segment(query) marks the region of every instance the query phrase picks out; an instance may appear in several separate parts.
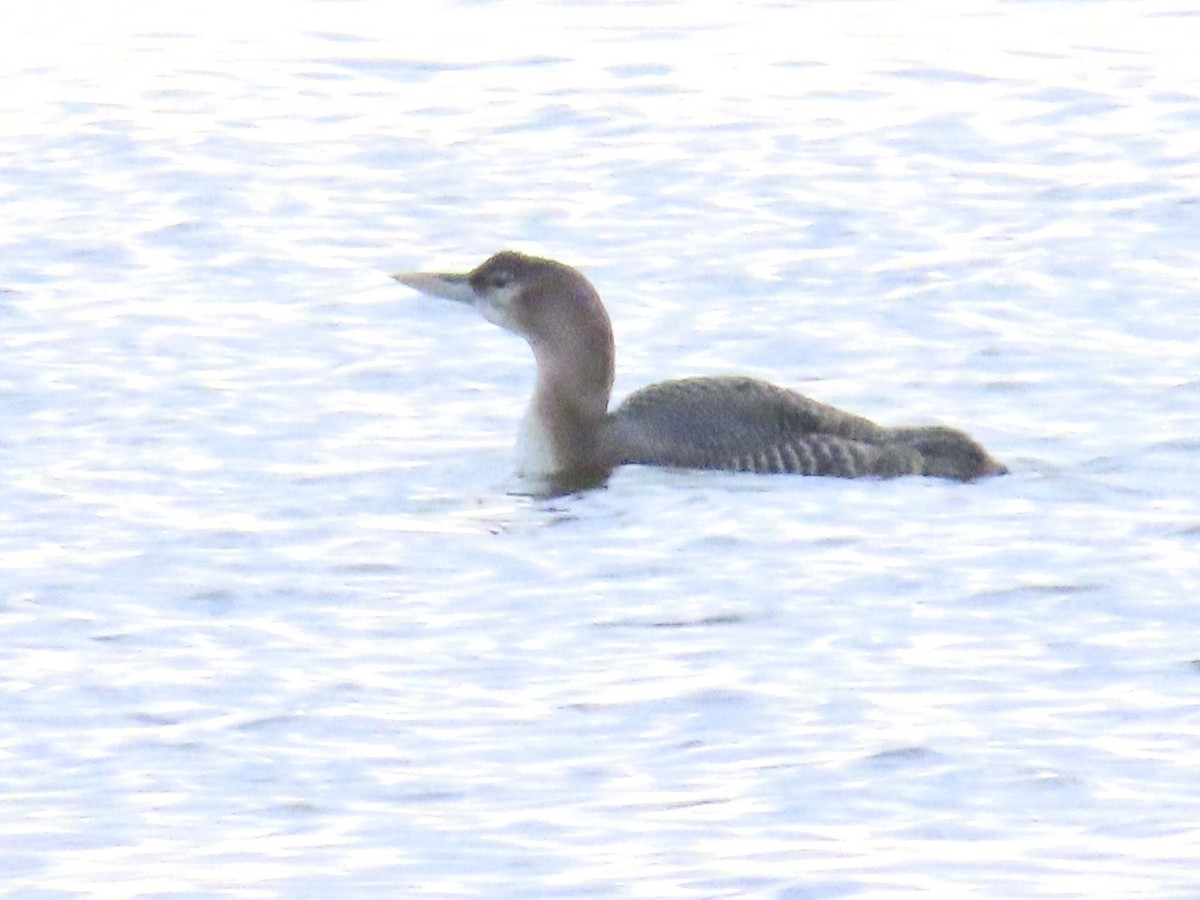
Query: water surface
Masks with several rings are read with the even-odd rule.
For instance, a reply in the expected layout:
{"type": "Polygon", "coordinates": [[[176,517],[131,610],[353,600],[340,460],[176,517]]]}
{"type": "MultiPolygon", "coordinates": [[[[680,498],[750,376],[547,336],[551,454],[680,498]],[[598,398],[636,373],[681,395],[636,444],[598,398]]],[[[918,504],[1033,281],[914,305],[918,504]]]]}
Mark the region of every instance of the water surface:
{"type": "Polygon", "coordinates": [[[1200,17],[1173,3],[771,4],[443,3],[409,14],[388,3],[313,2],[184,8],[51,3],[11,16],[1,36],[0,201],[0,890],[11,896],[109,896],[1180,897],[1200,892],[1200,506],[1198,502],[1200,143],[1200,17]],[[505,246],[579,265],[606,298],[619,340],[617,395],[659,378],[715,372],[759,375],[888,423],[940,422],[968,429],[1014,473],[972,486],[925,480],[857,482],[626,469],[601,490],[544,501],[514,493],[510,450],[534,369],[526,346],[460,307],[417,296],[386,278],[395,268],[468,268],[505,246]]]}

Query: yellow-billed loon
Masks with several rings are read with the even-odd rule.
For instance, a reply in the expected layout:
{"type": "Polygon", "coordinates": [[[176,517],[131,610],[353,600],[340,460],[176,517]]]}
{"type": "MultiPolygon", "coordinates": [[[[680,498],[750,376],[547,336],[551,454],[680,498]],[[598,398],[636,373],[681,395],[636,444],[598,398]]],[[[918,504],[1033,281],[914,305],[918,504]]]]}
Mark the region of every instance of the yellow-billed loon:
{"type": "Polygon", "coordinates": [[[559,484],[582,485],[600,482],[618,465],[635,464],[762,473],[786,473],[843,477],[923,475],[967,481],[1008,471],[967,434],[948,427],[886,427],[761,380],[745,377],[698,377],[660,382],[635,391],[610,413],[608,407],[614,374],[614,342],[609,318],[596,290],[578,270],[555,261],[507,251],[496,254],[469,273],[396,273],[393,278],[422,293],[467,303],[492,322],[527,339],[537,363],[536,387],[522,424],[519,443],[519,473],[559,484]]]}

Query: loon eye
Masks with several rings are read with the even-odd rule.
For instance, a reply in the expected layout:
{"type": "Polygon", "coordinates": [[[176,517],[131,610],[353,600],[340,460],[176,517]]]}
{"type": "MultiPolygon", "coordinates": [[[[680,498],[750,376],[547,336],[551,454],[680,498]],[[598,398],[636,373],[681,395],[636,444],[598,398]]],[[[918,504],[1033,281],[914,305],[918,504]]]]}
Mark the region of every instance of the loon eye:
{"type": "Polygon", "coordinates": [[[511,280],[508,272],[496,272],[489,277],[489,287],[496,289],[502,289],[508,286],[511,280]]]}

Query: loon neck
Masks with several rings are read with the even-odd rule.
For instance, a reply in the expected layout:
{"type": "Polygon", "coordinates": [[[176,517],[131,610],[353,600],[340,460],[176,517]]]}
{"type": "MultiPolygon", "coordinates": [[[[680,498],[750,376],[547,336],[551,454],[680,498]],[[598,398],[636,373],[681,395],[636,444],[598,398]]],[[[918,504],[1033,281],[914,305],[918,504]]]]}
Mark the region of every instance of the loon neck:
{"type": "Polygon", "coordinates": [[[578,316],[574,326],[560,331],[553,340],[528,339],[538,368],[535,389],[523,419],[518,447],[518,466],[523,474],[541,477],[552,477],[570,473],[606,474],[612,465],[604,459],[603,434],[613,380],[614,354],[611,330],[606,316],[585,315],[578,316]]]}

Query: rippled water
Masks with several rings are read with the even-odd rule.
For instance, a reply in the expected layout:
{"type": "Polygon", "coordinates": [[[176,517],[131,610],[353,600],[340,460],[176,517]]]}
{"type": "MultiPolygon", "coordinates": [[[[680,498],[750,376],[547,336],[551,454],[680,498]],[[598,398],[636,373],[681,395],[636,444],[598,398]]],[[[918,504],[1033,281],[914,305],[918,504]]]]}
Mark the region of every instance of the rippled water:
{"type": "Polygon", "coordinates": [[[409,11],[385,2],[101,6],[53,2],[16,14],[0,30],[0,471],[0,891],[16,896],[764,896],[1186,897],[1200,892],[1200,528],[1196,425],[1200,404],[1200,17],[1169,3],[781,4],[450,3],[409,11]],[[664,376],[743,371],[890,423],[943,422],[968,429],[1014,472],[986,483],[864,482],[625,469],[605,489],[545,502],[512,494],[511,446],[533,373],[528,348],[459,307],[416,296],[385,277],[394,268],[469,267],[503,246],[543,253],[582,267],[607,299],[620,343],[617,395],[664,376]]]}

